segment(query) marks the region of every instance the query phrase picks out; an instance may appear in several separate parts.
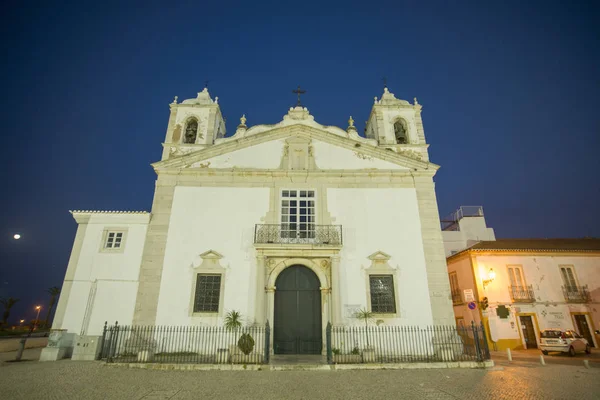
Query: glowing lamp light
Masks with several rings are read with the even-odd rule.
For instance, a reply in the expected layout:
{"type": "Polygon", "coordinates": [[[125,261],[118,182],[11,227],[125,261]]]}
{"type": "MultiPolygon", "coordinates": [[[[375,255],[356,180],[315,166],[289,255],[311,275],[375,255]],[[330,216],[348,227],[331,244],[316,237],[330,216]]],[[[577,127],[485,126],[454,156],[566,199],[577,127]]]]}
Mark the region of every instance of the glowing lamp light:
{"type": "Polygon", "coordinates": [[[21,235],[17,233],[18,234],[14,234],[13,238],[16,240],[19,240],[21,237],[21,235]]]}
{"type": "Polygon", "coordinates": [[[483,279],[482,281],[484,289],[485,289],[485,287],[491,283],[492,283],[496,276],[496,275],[493,269],[491,267],[487,275],[488,277],[487,279],[483,279]]]}

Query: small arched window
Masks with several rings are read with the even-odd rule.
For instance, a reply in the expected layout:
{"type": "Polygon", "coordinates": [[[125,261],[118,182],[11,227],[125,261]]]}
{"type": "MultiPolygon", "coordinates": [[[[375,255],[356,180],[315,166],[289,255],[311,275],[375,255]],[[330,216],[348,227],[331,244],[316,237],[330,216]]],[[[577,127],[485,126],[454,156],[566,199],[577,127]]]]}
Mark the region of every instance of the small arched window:
{"type": "Polygon", "coordinates": [[[184,143],[189,144],[194,144],[196,141],[198,127],[198,123],[196,119],[192,119],[187,122],[187,123],[184,136],[184,143]]]}
{"type": "Polygon", "coordinates": [[[406,125],[404,121],[400,119],[394,123],[394,129],[396,142],[399,144],[404,144],[408,143],[407,132],[406,125]]]}

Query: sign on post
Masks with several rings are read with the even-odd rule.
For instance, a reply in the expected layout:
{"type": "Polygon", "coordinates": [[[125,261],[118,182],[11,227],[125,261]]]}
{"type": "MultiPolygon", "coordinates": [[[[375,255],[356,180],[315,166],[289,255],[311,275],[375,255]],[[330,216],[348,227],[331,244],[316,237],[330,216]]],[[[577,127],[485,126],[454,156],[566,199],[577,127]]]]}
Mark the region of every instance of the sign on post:
{"type": "Polygon", "coordinates": [[[473,301],[472,301],[468,303],[468,308],[471,310],[475,310],[476,308],[477,307],[475,302],[473,301]]]}
{"type": "Polygon", "coordinates": [[[464,292],[464,301],[467,302],[472,302],[475,300],[473,292],[473,289],[465,289],[464,292]]]}

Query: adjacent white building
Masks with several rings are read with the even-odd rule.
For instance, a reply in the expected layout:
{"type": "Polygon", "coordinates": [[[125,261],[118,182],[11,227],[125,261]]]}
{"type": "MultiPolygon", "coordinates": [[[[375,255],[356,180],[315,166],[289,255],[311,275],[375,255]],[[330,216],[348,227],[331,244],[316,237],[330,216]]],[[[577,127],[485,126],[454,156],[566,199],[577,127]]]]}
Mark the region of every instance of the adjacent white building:
{"type": "Polygon", "coordinates": [[[421,117],[422,105],[398,99],[386,88],[381,99],[375,99],[366,128],[366,138],[358,135],[351,116],[347,129],[319,124],[304,106],[291,107],[278,124],[248,126],[243,115],[234,135],[225,138],[225,123],[216,97],[213,101],[206,88],[194,99],[170,103],[170,114],[161,160],[153,164],[157,177],[152,212],[71,211],[78,228],[53,326],[78,335],[100,335],[105,321],[127,325],[220,325],[228,310],[240,311],[246,324],[272,324],[274,352],[298,353],[291,340],[316,342],[309,352],[322,353],[326,323],[355,325],[354,312],[363,307],[375,313],[375,318],[389,325],[453,325],[454,318],[433,178],[439,166],[430,162],[421,117]],[[312,329],[300,329],[298,321],[312,329]]]}
{"type": "Polygon", "coordinates": [[[600,344],[600,336],[597,331],[600,327],[600,239],[501,239],[494,241],[483,241],[448,257],[448,269],[457,326],[483,322],[487,327],[490,348],[503,349],[534,349],[539,347],[540,331],[546,329],[574,330],[587,339],[591,346],[597,348],[600,344]],[[473,309],[468,307],[469,303],[476,304],[473,309]]]}

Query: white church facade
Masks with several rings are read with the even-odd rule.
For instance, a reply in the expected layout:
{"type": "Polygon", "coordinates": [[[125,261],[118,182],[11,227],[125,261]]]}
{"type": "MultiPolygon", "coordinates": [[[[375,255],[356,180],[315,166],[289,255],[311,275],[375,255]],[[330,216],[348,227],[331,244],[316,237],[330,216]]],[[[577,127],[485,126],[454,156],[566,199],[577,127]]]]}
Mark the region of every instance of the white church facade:
{"type": "Polygon", "coordinates": [[[366,138],[358,134],[351,117],[347,129],[319,124],[304,106],[292,107],[278,124],[247,126],[244,115],[234,134],[226,137],[225,125],[217,99],[212,99],[206,88],[193,99],[172,103],[161,160],[152,165],[158,177],[151,212],[71,211],[78,227],[52,328],[80,335],[101,335],[105,321],[122,325],[221,326],[228,310],[240,311],[245,325],[272,326],[273,352],[299,352],[290,339],[313,340],[315,354],[324,351],[325,325],[352,325],[360,323],[353,317],[358,309],[370,310],[379,324],[409,326],[454,325],[454,315],[433,178],[439,166],[430,162],[421,116],[422,105],[398,99],[386,88],[381,98],[375,98],[366,127],[366,138]]]}

